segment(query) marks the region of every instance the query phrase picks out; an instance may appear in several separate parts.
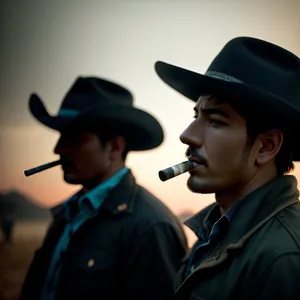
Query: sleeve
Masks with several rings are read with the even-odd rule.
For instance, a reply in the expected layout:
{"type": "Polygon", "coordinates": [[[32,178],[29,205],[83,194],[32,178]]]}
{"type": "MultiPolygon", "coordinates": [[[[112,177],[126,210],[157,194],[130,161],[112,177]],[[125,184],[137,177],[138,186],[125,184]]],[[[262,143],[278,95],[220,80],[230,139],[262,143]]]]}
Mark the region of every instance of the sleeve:
{"type": "Polygon", "coordinates": [[[127,295],[125,299],[154,300],[165,300],[172,299],[174,292],[174,286],[177,273],[181,265],[181,261],[186,254],[187,248],[185,236],[180,236],[180,233],[175,228],[168,224],[158,224],[151,227],[136,240],[134,247],[130,247],[130,253],[124,269],[124,289],[127,295]]]}
{"type": "Polygon", "coordinates": [[[273,262],[255,282],[245,295],[245,299],[250,300],[250,299],[265,300],[274,299],[279,300],[283,300],[287,299],[292,300],[300,299],[300,292],[299,288],[300,280],[300,252],[292,252],[294,253],[283,254],[278,257],[273,262]]]}

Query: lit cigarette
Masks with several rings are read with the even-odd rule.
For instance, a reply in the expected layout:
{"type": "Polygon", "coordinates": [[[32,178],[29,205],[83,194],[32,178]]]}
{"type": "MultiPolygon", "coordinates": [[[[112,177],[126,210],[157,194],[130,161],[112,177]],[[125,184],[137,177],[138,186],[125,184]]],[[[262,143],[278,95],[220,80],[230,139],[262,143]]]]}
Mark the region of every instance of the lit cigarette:
{"type": "Polygon", "coordinates": [[[198,164],[194,162],[188,161],[186,161],[181,163],[165,169],[164,170],[160,170],[158,174],[161,181],[165,181],[175,177],[191,170],[198,166],[198,164]]]}
{"type": "Polygon", "coordinates": [[[61,164],[62,161],[61,160],[58,160],[51,162],[35,167],[24,171],[25,176],[27,177],[33,175],[37,173],[48,169],[56,166],[60,164],[61,164]]]}

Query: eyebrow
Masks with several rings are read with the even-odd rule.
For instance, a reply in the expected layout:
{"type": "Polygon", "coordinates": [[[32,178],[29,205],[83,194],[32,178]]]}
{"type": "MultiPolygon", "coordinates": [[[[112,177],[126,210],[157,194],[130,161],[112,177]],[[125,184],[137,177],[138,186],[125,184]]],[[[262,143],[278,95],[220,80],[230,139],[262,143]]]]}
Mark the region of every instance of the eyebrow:
{"type": "MultiPolygon", "coordinates": [[[[222,109],[214,108],[202,108],[200,109],[202,113],[209,115],[215,114],[220,115],[228,119],[230,118],[228,114],[223,111],[222,109]]],[[[194,111],[197,113],[199,112],[197,108],[198,107],[194,107],[194,111]]]]}

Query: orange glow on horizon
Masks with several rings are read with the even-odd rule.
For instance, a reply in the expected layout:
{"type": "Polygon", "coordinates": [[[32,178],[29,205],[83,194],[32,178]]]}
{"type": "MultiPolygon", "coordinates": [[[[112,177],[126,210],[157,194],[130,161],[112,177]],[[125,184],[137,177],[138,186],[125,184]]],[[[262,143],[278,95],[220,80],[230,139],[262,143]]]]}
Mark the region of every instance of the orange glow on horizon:
{"type": "MultiPolygon", "coordinates": [[[[152,151],[129,154],[128,164],[139,183],[147,188],[165,203],[176,213],[186,210],[197,211],[214,201],[213,195],[200,195],[191,193],[186,187],[187,173],[165,182],[161,182],[157,174],[159,170],[183,161],[186,148],[179,140],[179,135],[192,120],[194,103],[173,90],[159,79],[154,70],[154,62],[160,60],[202,73],[206,70],[212,60],[229,39],[239,36],[250,36],[264,39],[284,47],[300,57],[300,20],[299,15],[300,1],[274,1],[268,1],[176,1],[171,3],[126,1],[118,4],[120,9],[116,9],[115,4],[108,2],[104,3],[95,1],[89,5],[84,5],[79,1],[58,5],[55,1],[47,4],[47,10],[41,5],[18,6],[8,1],[3,7],[3,37],[1,54],[4,64],[5,75],[1,80],[1,91],[0,162],[1,175],[0,188],[1,192],[13,189],[23,192],[39,203],[48,206],[56,204],[66,199],[81,187],[65,184],[59,166],[29,177],[24,176],[22,171],[57,159],[52,150],[58,137],[58,133],[45,127],[32,118],[28,109],[28,97],[33,92],[39,93],[51,115],[56,114],[63,96],[75,78],[80,75],[99,76],[118,82],[131,90],[135,98],[135,106],[153,114],[161,123],[165,132],[165,141],[160,147],[152,151]]],[[[293,173],[300,180],[299,164],[293,173]]]]}

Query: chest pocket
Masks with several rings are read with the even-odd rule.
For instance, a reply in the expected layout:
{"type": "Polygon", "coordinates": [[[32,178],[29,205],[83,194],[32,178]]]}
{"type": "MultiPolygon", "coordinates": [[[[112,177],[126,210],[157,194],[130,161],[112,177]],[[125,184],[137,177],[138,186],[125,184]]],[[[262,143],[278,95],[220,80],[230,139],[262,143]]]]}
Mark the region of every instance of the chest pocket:
{"type": "Polygon", "coordinates": [[[104,249],[84,248],[86,249],[75,249],[64,253],[63,258],[61,277],[59,288],[59,294],[62,299],[71,299],[70,292],[71,290],[74,299],[94,299],[92,295],[97,295],[101,298],[106,299],[105,297],[118,288],[118,270],[116,254],[115,252],[104,249]]]}

